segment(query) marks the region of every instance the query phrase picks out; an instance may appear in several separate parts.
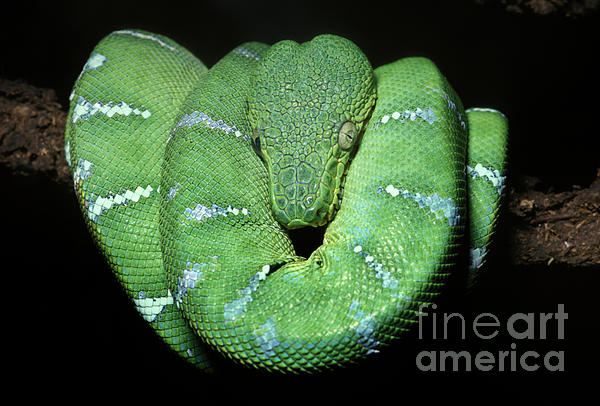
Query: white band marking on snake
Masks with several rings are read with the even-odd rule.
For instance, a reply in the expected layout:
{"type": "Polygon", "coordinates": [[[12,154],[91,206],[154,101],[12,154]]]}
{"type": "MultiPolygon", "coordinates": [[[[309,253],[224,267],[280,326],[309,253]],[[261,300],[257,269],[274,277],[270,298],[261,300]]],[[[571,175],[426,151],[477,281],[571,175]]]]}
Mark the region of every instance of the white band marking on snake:
{"type": "Polygon", "coordinates": [[[139,32],[127,30],[117,30],[119,31],[114,31],[112,34],[130,35],[138,38],[145,39],[157,42],[160,45],[172,51],[173,51],[177,50],[163,41],[161,39],[151,35],[144,34],[139,32]]]}
{"type": "Polygon", "coordinates": [[[434,112],[432,108],[429,107],[425,109],[417,108],[414,110],[406,110],[402,112],[396,111],[390,115],[384,115],[380,121],[382,124],[386,124],[390,119],[399,120],[400,122],[404,122],[408,119],[414,122],[418,117],[426,121],[430,124],[433,124],[437,119],[434,112]]]}
{"type": "Polygon", "coordinates": [[[166,200],[167,202],[174,198],[177,195],[179,188],[182,186],[178,183],[177,183],[169,189],[169,191],[166,197],[166,200]]]}
{"type": "Polygon", "coordinates": [[[382,287],[385,288],[393,289],[397,288],[399,284],[398,280],[393,277],[390,272],[383,270],[383,265],[374,259],[376,258],[369,253],[370,252],[365,251],[361,245],[357,245],[353,248],[353,252],[354,252],[364,259],[367,266],[375,271],[375,278],[382,280],[382,287]]]}
{"type": "MultiPolygon", "coordinates": [[[[75,82],[74,89],[76,88],[79,81],[81,77],[85,72],[97,69],[101,66],[107,61],[106,57],[98,53],[93,52],[86,62],[82,70],[78,76],[75,82]]],[[[69,97],[70,102],[74,97],[75,93],[73,89],[69,97]]]]}
{"type": "Polygon", "coordinates": [[[501,112],[495,109],[489,108],[470,108],[464,111],[467,112],[467,113],[475,111],[484,112],[490,112],[498,114],[506,118],[506,116],[501,112]]]}
{"type": "Polygon", "coordinates": [[[150,322],[155,320],[157,316],[163,309],[167,305],[173,304],[174,302],[170,292],[171,291],[167,291],[167,297],[149,298],[143,298],[133,299],[137,310],[142,316],[146,321],[150,322]]]}
{"type": "Polygon", "coordinates": [[[429,196],[419,193],[412,193],[401,188],[397,188],[390,184],[384,190],[393,197],[400,195],[404,198],[409,198],[417,202],[420,208],[428,207],[431,213],[435,214],[437,219],[441,219],[442,217],[440,210],[448,221],[450,226],[455,226],[459,224],[461,218],[459,214],[459,210],[453,202],[451,198],[444,199],[435,193],[429,196]]]}
{"type": "Polygon", "coordinates": [[[73,110],[72,119],[73,125],[80,119],[87,120],[99,112],[106,115],[107,117],[111,118],[116,114],[126,116],[132,114],[143,117],[145,119],[151,116],[150,110],[141,110],[134,106],[123,101],[115,104],[114,102],[109,102],[105,104],[98,102],[93,104],[86,100],[80,96],[73,110]]]}
{"type": "Polygon", "coordinates": [[[239,47],[234,50],[235,53],[240,54],[248,58],[251,58],[257,60],[255,61],[259,61],[261,60],[259,56],[257,55],[245,49],[246,48],[239,47]]]}
{"type": "Polygon", "coordinates": [[[476,248],[472,248],[470,251],[470,270],[475,270],[480,268],[485,262],[485,257],[487,253],[486,247],[480,247],[476,248]]]}
{"type": "Polygon", "coordinates": [[[195,111],[189,114],[185,114],[182,118],[176,125],[172,131],[167,141],[169,141],[176,130],[181,127],[190,127],[197,124],[202,123],[211,129],[218,129],[225,132],[227,135],[233,132],[236,137],[241,137],[246,140],[250,139],[238,130],[236,126],[227,124],[221,119],[215,121],[206,113],[198,111],[195,111]]]}
{"type": "Polygon", "coordinates": [[[224,305],[224,317],[226,321],[232,321],[245,312],[247,304],[252,301],[252,293],[258,290],[259,282],[265,280],[267,275],[270,271],[270,265],[264,265],[261,270],[250,278],[248,286],[238,291],[238,293],[241,297],[232,301],[224,305]]]}
{"type": "Polygon", "coordinates": [[[425,89],[428,89],[436,93],[440,94],[442,98],[446,101],[447,105],[454,111],[458,119],[460,124],[463,129],[466,129],[466,123],[464,119],[463,115],[459,110],[455,102],[451,100],[449,96],[444,91],[440,90],[442,89],[430,88],[429,87],[425,89]]]}
{"type": "Polygon", "coordinates": [[[73,172],[73,176],[74,184],[77,185],[80,180],[84,180],[92,174],[91,170],[93,165],[91,162],[86,160],[82,158],[78,158],[77,164],[75,169],[73,172]]]}
{"type": "Polygon", "coordinates": [[[493,170],[489,169],[478,163],[475,167],[467,166],[467,174],[471,176],[473,180],[478,177],[482,177],[487,178],[498,191],[498,194],[501,195],[503,190],[505,186],[504,184],[506,177],[501,175],[501,173],[497,170],[493,170]]]}
{"type": "Polygon", "coordinates": [[[251,214],[250,213],[247,208],[238,209],[231,206],[223,207],[214,204],[210,207],[205,206],[201,204],[197,204],[194,209],[190,208],[185,208],[184,213],[188,219],[194,219],[198,221],[202,221],[203,219],[216,217],[219,216],[227,216],[230,214],[237,215],[241,214],[246,216],[251,214]]]}
{"type": "Polygon", "coordinates": [[[71,166],[70,147],[70,143],[68,139],[65,143],[65,158],[68,166],[70,167],[71,166]]]}
{"type": "Polygon", "coordinates": [[[98,218],[104,210],[108,210],[115,205],[123,205],[128,203],[131,201],[138,202],[141,196],[142,197],[148,198],[153,190],[154,190],[151,185],[147,185],[146,189],[139,186],[133,191],[127,190],[122,194],[117,194],[113,196],[109,196],[105,197],[99,196],[95,200],[91,200],[87,208],[88,218],[93,221],[96,222],[98,218]]]}
{"type": "Polygon", "coordinates": [[[175,295],[175,299],[178,305],[182,300],[183,296],[188,296],[188,290],[195,288],[198,281],[201,281],[204,275],[204,271],[216,271],[218,256],[209,256],[209,262],[205,263],[201,263],[188,261],[185,268],[182,273],[182,276],[178,276],[177,289],[175,295]]]}
{"type": "Polygon", "coordinates": [[[279,341],[277,339],[277,333],[273,318],[268,318],[265,323],[258,328],[253,331],[256,341],[259,346],[263,351],[267,357],[272,357],[275,353],[274,348],[280,345],[279,341]]]}
{"type": "Polygon", "coordinates": [[[351,328],[358,334],[359,338],[358,342],[361,346],[367,349],[367,354],[377,353],[380,351],[375,348],[381,343],[375,339],[375,330],[378,323],[374,316],[367,314],[357,309],[360,305],[359,301],[353,300],[349,309],[348,316],[358,322],[357,326],[351,328]]]}
{"type": "Polygon", "coordinates": [[[95,52],[91,54],[91,55],[88,59],[83,68],[83,71],[95,70],[96,69],[103,65],[107,60],[107,58],[103,55],[95,52]]]}

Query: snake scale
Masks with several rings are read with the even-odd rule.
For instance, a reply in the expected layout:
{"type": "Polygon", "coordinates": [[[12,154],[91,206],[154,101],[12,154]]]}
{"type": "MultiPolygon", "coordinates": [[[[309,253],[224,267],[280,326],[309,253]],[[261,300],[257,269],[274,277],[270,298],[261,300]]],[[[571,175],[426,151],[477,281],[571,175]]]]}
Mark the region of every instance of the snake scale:
{"type": "Polygon", "coordinates": [[[508,122],[503,114],[487,107],[464,110],[460,99],[432,62],[424,58],[406,58],[374,69],[355,43],[335,35],[321,35],[303,44],[285,40],[270,46],[255,41],[240,45],[209,69],[191,53],[167,37],[140,30],[127,29],[113,32],[97,44],[74,85],[66,127],[65,151],[80,206],[91,234],[140,314],[174,351],[203,370],[211,370],[210,353],[216,350],[234,360],[253,367],[286,372],[314,372],[354,362],[379,351],[414,326],[421,303],[433,303],[453,271],[463,250],[470,254],[472,276],[483,263],[494,228],[503,189],[508,122]],[[288,230],[300,227],[328,225],[321,245],[307,259],[296,255],[288,230]]]}

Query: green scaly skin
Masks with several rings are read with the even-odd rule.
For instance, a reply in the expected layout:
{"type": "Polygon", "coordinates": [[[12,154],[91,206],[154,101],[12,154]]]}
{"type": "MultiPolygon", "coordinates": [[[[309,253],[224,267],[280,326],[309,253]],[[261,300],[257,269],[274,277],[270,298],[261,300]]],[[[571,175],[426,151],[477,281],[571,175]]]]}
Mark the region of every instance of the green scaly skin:
{"type": "Polygon", "coordinates": [[[471,283],[482,264],[496,221],[502,189],[507,133],[506,117],[491,108],[464,111],[458,96],[430,60],[409,57],[373,70],[357,46],[341,37],[323,35],[303,44],[285,40],[272,46],[248,42],[232,51],[209,70],[186,50],[168,38],[138,30],[120,30],[109,35],[96,46],[74,86],[66,131],[66,154],[83,214],[92,234],[136,308],[170,347],[201,369],[211,370],[211,351],[215,349],[235,360],[254,367],[287,372],[312,372],[354,362],[380,350],[415,324],[420,305],[435,301],[458,260],[467,223],[471,234],[471,283]],[[296,256],[286,229],[329,223],[322,245],[307,259],[296,256]]]}

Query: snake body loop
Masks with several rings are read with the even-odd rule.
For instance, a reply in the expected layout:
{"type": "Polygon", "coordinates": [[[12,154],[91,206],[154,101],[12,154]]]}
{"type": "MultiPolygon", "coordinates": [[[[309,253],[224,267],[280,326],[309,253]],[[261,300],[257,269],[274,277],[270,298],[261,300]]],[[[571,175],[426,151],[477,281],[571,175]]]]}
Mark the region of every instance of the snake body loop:
{"type": "Polygon", "coordinates": [[[211,370],[210,354],[214,349],[239,362],[256,367],[287,372],[312,372],[353,362],[376,352],[413,326],[421,304],[435,301],[462,252],[463,233],[469,229],[472,282],[483,263],[495,224],[503,188],[508,123],[502,113],[486,108],[463,109],[460,99],[432,62],[423,58],[408,58],[374,69],[354,43],[337,36],[323,35],[303,44],[285,40],[272,46],[251,42],[234,49],[210,69],[170,38],[138,30],[119,30],[108,35],[95,47],[74,86],[66,130],[65,151],[85,221],[115,274],[141,314],[172,349],[202,369],[211,370]],[[328,224],[322,244],[307,259],[297,256],[286,229],[328,224]]]}

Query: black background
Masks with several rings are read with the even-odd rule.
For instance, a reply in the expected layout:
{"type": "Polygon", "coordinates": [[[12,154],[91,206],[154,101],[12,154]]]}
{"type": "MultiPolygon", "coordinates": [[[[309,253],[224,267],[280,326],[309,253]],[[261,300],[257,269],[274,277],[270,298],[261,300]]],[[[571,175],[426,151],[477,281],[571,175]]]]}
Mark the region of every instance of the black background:
{"type": "MultiPolygon", "coordinates": [[[[139,28],[169,36],[193,52],[209,66],[234,47],[251,39],[271,43],[285,38],[303,42],[322,32],[334,33],[351,39],[362,49],[375,67],[408,56],[426,56],[434,61],[460,95],[464,105],[498,108],[508,116],[510,127],[510,176],[515,188],[521,175],[534,176],[557,190],[569,190],[574,184],[586,187],[593,180],[598,166],[598,35],[600,27],[598,13],[577,19],[506,12],[502,7],[484,7],[468,1],[372,2],[359,3],[206,1],[187,4],[171,1],[162,4],[147,2],[88,1],[84,2],[32,2],[2,6],[0,77],[25,80],[33,85],[55,89],[60,103],[65,107],[74,81],[95,44],[114,29],[139,28]]],[[[159,391],[157,382],[167,382],[175,388],[181,378],[199,392],[242,380],[264,391],[265,386],[300,382],[307,388],[355,389],[375,394],[398,394],[422,382],[424,387],[451,381],[451,392],[472,392],[472,382],[491,384],[494,391],[509,391],[516,386],[552,393],[567,382],[577,382],[595,373],[600,358],[594,347],[597,340],[595,292],[598,281],[597,270],[548,267],[517,269],[507,265],[505,240],[511,225],[501,228],[494,264],[470,298],[448,303],[444,309],[472,314],[491,311],[504,321],[515,312],[556,312],[560,302],[568,313],[564,340],[557,340],[555,328],[550,330],[550,339],[516,340],[502,333],[496,340],[464,340],[418,340],[413,336],[405,347],[390,349],[366,364],[314,378],[278,378],[236,370],[208,379],[169,353],[138,316],[124,297],[86,232],[73,195],[42,179],[11,175],[1,167],[3,228],[7,237],[6,288],[11,299],[5,304],[10,355],[17,357],[15,377],[38,382],[59,382],[54,387],[59,393],[74,382],[92,385],[134,382],[159,391]],[[497,372],[445,373],[419,372],[415,366],[415,355],[424,349],[510,351],[510,343],[516,343],[518,354],[531,349],[543,355],[549,350],[565,350],[565,372],[497,372]]]]}

